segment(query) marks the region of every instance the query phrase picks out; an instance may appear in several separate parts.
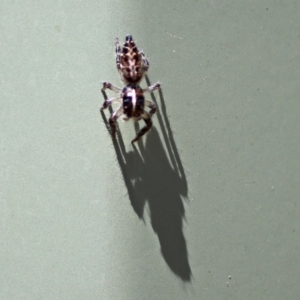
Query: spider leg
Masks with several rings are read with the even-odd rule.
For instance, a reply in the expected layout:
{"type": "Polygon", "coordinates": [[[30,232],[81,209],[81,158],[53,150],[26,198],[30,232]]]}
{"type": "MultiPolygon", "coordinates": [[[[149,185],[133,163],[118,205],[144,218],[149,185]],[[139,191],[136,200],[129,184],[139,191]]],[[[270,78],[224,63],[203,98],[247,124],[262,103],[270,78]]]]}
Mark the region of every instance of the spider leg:
{"type": "Polygon", "coordinates": [[[114,139],[116,136],[116,121],[123,113],[123,107],[121,106],[114,112],[113,113],[109,119],[109,122],[111,130],[111,134],[114,139]]]}
{"type": "Polygon", "coordinates": [[[101,111],[112,105],[114,103],[118,102],[120,103],[122,99],[121,97],[114,98],[108,99],[107,98],[106,94],[105,97],[106,95],[105,100],[101,108],[100,109],[101,111]]]}
{"type": "Polygon", "coordinates": [[[108,82],[103,82],[103,88],[101,89],[102,93],[106,90],[104,89],[109,89],[115,92],[116,93],[122,92],[121,91],[121,89],[108,82]]]}
{"type": "Polygon", "coordinates": [[[156,90],[160,89],[161,85],[158,81],[157,83],[156,83],[152,85],[147,88],[143,89],[143,92],[152,92],[156,90]]]}
{"type": "Polygon", "coordinates": [[[106,94],[105,89],[107,89],[107,88],[117,93],[118,93],[122,90],[121,89],[107,82],[103,82],[103,89],[102,87],[101,91],[105,100],[100,110],[102,110],[106,108],[112,104],[116,102],[121,102],[119,101],[123,98],[120,97],[108,99],[107,95],[106,94]]]}
{"type": "Polygon", "coordinates": [[[157,108],[155,103],[149,100],[145,100],[145,106],[149,107],[151,110],[149,112],[150,116],[151,116],[155,113],[157,108]]]}
{"type": "Polygon", "coordinates": [[[116,38],[115,44],[116,60],[117,69],[120,70],[121,58],[121,47],[120,47],[118,38],[116,38]]]}
{"type": "Polygon", "coordinates": [[[151,115],[149,113],[145,112],[142,115],[142,117],[146,124],[138,133],[135,138],[131,141],[132,144],[137,141],[147,132],[151,129],[152,125],[151,115]]]}

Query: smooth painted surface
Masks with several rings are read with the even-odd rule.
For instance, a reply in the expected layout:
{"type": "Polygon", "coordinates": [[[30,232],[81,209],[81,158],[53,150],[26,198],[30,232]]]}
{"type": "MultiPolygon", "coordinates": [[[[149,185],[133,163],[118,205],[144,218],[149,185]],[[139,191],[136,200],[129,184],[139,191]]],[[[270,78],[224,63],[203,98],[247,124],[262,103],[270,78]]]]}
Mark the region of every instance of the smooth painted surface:
{"type": "Polygon", "coordinates": [[[10,299],[296,299],[299,294],[300,263],[299,258],[299,194],[300,156],[299,152],[300,36],[299,1],[180,1],[176,3],[156,1],[49,1],[43,3],[2,1],[0,5],[0,114],[1,118],[0,183],[0,240],[1,246],[0,299],[10,299]],[[102,103],[101,81],[105,80],[120,85],[114,62],[114,38],[119,35],[121,41],[130,32],[150,59],[149,81],[162,81],[162,93],[155,92],[153,98],[159,104],[159,111],[154,120],[154,128],[136,148],[129,146],[135,129],[132,123],[120,122],[119,144],[112,143],[98,109],[102,103]]]}

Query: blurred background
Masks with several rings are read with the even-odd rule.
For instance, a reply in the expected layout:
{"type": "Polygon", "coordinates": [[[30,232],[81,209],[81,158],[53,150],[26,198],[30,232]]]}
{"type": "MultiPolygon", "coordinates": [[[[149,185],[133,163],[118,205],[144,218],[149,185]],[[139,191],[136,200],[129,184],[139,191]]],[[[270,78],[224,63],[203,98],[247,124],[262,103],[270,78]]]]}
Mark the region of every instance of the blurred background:
{"type": "Polygon", "coordinates": [[[300,263],[299,256],[299,197],[300,153],[299,149],[300,37],[299,1],[149,1],[30,1],[2,1],[0,5],[0,114],[1,118],[0,179],[0,299],[296,299],[299,294],[300,263]],[[103,102],[101,81],[108,81],[122,87],[115,65],[114,42],[117,36],[122,43],[126,34],[132,34],[135,41],[145,52],[150,62],[149,77],[140,84],[144,87],[160,80],[163,89],[147,97],[158,104],[158,113],[153,117],[154,127],[134,148],[130,143],[138,128],[131,122],[119,122],[120,131],[114,143],[110,137],[105,123],[109,110],[101,117],[99,109],[103,102]]]}

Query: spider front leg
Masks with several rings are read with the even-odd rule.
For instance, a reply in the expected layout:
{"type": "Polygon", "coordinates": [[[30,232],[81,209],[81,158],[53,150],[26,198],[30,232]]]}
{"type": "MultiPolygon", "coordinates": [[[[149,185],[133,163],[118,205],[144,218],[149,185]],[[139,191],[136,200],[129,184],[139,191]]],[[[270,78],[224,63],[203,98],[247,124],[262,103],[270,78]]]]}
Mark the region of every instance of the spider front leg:
{"type": "Polygon", "coordinates": [[[152,85],[147,88],[143,89],[144,94],[146,92],[152,92],[156,90],[160,89],[161,85],[158,81],[157,83],[156,83],[152,85]]]}
{"type": "Polygon", "coordinates": [[[145,112],[142,115],[142,117],[146,124],[146,126],[141,129],[136,136],[131,142],[132,144],[139,140],[143,135],[151,129],[152,125],[151,115],[149,113],[145,112]]]}
{"type": "Polygon", "coordinates": [[[116,93],[122,92],[121,91],[121,89],[108,82],[103,82],[103,86],[101,90],[103,94],[103,91],[104,93],[106,89],[109,89],[115,92],[116,93]]]}
{"type": "Polygon", "coordinates": [[[106,98],[104,102],[103,103],[102,107],[100,109],[101,111],[112,105],[112,104],[118,102],[119,104],[122,100],[122,98],[121,97],[115,98],[107,99],[107,95],[106,98]]]}
{"type": "Polygon", "coordinates": [[[120,102],[121,98],[120,97],[108,99],[107,95],[106,94],[105,89],[109,89],[117,93],[120,93],[121,89],[115,86],[108,82],[103,82],[103,88],[101,90],[102,93],[104,98],[105,99],[103,104],[100,110],[102,110],[106,108],[112,104],[116,102],[120,102]]]}

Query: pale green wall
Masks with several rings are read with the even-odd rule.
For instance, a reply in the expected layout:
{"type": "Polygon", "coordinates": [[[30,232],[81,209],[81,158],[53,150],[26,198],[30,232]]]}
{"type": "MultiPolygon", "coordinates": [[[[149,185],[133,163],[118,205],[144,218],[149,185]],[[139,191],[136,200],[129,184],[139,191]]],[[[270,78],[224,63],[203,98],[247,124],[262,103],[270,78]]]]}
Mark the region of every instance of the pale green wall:
{"type": "Polygon", "coordinates": [[[107,1],[2,1],[0,5],[0,114],[1,118],[0,179],[0,239],[1,245],[0,299],[57,299],[173,299],[296,299],[299,294],[300,265],[299,260],[299,244],[300,108],[300,34],[299,1],[107,1]],[[154,99],[159,104],[159,112],[154,118],[154,128],[134,150],[130,145],[135,130],[132,123],[120,122],[123,145],[113,144],[98,111],[102,102],[101,81],[106,80],[120,85],[114,62],[114,38],[119,35],[121,41],[130,32],[150,59],[150,82],[162,81],[162,93],[154,92],[154,99]]]}

